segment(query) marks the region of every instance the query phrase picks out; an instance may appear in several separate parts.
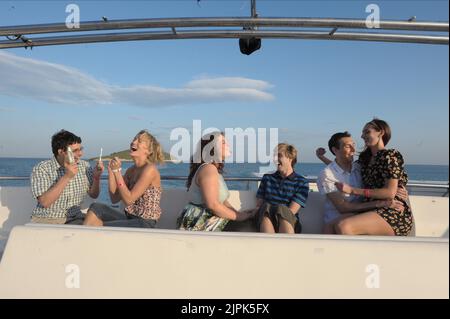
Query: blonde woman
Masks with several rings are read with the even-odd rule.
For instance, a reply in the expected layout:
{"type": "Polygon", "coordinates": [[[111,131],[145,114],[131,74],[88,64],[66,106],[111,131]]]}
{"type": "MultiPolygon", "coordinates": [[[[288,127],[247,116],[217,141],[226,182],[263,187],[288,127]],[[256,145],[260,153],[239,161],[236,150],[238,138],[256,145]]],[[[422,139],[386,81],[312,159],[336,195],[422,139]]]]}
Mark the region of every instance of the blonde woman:
{"type": "Polygon", "coordinates": [[[110,161],[108,168],[109,178],[109,193],[112,203],[116,203],[122,201],[125,207],[125,214],[110,207],[104,204],[95,203],[91,205],[86,216],[84,224],[91,226],[134,227],[154,228],[161,215],[160,200],[162,191],[160,177],[156,164],[163,162],[164,159],[162,149],[158,141],[147,130],[142,130],[135,136],[130,145],[130,155],[134,163],[122,177],[121,170],[121,161],[116,157],[110,161]]]}

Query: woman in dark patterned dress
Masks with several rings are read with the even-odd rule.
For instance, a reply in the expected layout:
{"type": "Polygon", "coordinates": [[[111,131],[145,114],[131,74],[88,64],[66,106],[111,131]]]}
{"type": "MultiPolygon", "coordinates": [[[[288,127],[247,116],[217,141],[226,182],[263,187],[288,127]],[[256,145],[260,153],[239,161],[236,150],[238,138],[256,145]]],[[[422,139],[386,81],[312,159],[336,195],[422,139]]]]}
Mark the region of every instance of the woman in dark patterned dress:
{"type": "Polygon", "coordinates": [[[339,190],[345,193],[363,196],[368,200],[375,200],[379,199],[396,200],[402,202],[405,208],[401,212],[392,208],[385,207],[379,208],[373,211],[367,212],[342,220],[336,227],[336,231],[341,234],[354,235],[362,234],[371,235],[376,235],[407,236],[411,231],[413,223],[413,219],[410,205],[408,197],[404,198],[398,196],[398,188],[405,188],[408,181],[407,175],[404,169],[404,161],[400,152],[394,149],[385,149],[391,137],[391,130],[388,124],[384,120],[375,119],[365,125],[361,136],[365,143],[366,148],[360,155],[359,160],[364,185],[365,189],[360,189],[354,188],[346,184],[338,183],[336,184],[339,190]]]}

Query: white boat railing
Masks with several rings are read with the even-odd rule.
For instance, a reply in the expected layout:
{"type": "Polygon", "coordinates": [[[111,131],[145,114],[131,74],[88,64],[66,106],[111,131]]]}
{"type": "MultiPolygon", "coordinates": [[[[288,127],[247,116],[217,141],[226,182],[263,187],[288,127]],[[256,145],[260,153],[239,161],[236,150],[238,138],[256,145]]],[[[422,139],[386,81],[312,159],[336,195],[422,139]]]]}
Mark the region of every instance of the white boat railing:
{"type": "MultiPolygon", "coordinates": [[[[437,191],[442,190],[443,194],[440,196],[445,197],[449,196],[449,182],[436,183],[438,182],[426,182],[414,181],[407,184],[407,188],[411,190],[419,189],[431,191],[437,191]]],[[[251,190],[250,183],[259,183],[262,177],[224,177],[225,181],[236,182],[246,182],[246,189],[251,190]]],[[[0,181],[29,181],[31,177],[27,176],[0,176],[0,181]]],[[[188,176],[178,176],[162,175],[161,178],[162,181],[186,181],[188,176]]],[[[317,177],[307,177],[308,183],[316,183],[317,177]]],[[[100,180],[107,180],[107,176],[102,176],[100,180]]]]}

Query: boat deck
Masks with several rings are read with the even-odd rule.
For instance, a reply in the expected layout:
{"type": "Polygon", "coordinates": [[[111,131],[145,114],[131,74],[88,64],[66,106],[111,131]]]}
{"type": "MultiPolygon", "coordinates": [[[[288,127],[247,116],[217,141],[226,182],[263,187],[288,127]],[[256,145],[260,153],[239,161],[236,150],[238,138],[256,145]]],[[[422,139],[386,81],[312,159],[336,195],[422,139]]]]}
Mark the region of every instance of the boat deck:
{"type": "MultiPolygon", "coordinates": [[[[178,231],[174,229],[177,216],[187,201],[186,192],[180,189],[166,189],[162,198],[163,213],[157,229],[143,229],[29,224],[30,213],[34,206],[29,187],[0,187],[0,235],[9,238],[0,263],[0,298],[244,298],[449,298],[449,222],[448,197],[410,196],[416,225],[413,235],[405,238],[393,237],[321,235],[323,197],[317,192],[310,193],[307,206],[301,213],[304,233],[292,235],[276,234],[272,235],[249,232],[248,225],[235,225],[236,232],[223,232],[219,233],[178,231]],[[267,275],[269,269],[274,270],[277,276],[267,275]]],[[[230,203],[240,210],[255,206],[255,191],[231,191],[230,203]]]]}

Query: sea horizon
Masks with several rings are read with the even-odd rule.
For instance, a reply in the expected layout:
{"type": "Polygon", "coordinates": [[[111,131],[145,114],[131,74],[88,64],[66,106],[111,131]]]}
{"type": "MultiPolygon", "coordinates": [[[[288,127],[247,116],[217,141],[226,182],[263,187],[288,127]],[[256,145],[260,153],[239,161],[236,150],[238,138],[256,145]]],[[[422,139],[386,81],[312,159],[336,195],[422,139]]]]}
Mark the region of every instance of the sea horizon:
{"type": "MultiPolygon", "coordinates": [[[[448,183],[449,177],[449,165],[429,164],[406,164],[405,168],[409,181],[418,182],[431,182],[448,183]]],[[[0,157],[0,176],[7,177],[29,177],[34,166],[41,161],[50,159],[50,157],[45,158],[37,157],[33,158],[27,157],[0,157]]],[[[271,163],[226,163],[224,169],[224,177],[237,177],[250,178],[261,177],[265,173],[273,172],[277,168],[271,163]]],[[[162,176],[174,176],[187,177],[189,170],[189,163],[168,161],[157,166],[162,176]]],[[[325,167],[324,163],[317,162],[313,163],[309,162],[301,162],[296,164],[295,169],[297,173],[309,178],[314,178],[318,176],[321,170],[325,167]]],[[[3,180],[0,186],[11,186],[19,181],[3,180]]],[[[123,168],[126,169],[132,165],[132,161],[123,161],[123,168]]],[[[170,181],[170,185],[177,186],[185,183],[178,181],[170,181]]],[[[84,159],[93,165],[95,161],[84,159]]],[[[102,176],[107,176],[107,170],[105,170],[102,176]]],[[[18,184],[24,184],[23,182],[18,184]]]]}
{"type": "MultiPolygon", "coordinates": [[[[19,159],[42,160],[46,160],[51,158],[53,157],[32,157],[12,156],[0,156],[0,159],[19,159]]],[[[420,166],[440,166],[449,167],[449,164],[441,164],[413,163],[408,163],[404,165],[411,166],[409,165],[420,166]]],[[[172,160],[165,160],[165,162],[167,162],[177,164],[189,164],[189,162],[183,162],[179,160],[175,159],[170,159],[172,160]]],[[[266,165],[269,163],[250,163],[246,162],[242,163],[238,163],[232,162],[234,163],[225,162],[225,164],[253,164],[266,165]]],[[[314,162],[300,162],[297,164],[322,164],[322,162],[318,161],[314,162]]],[[[92,158],[82,158],[82,160],[88,161],[92,161],[94,159],[92,158]]],[[[108,157],[110,156],[104,156],[103,159],[104,161],[110,158],[108,157]]],[[[123,159],[123,161],[131,161],[133,160],[129,160],[123,159]]]]}

